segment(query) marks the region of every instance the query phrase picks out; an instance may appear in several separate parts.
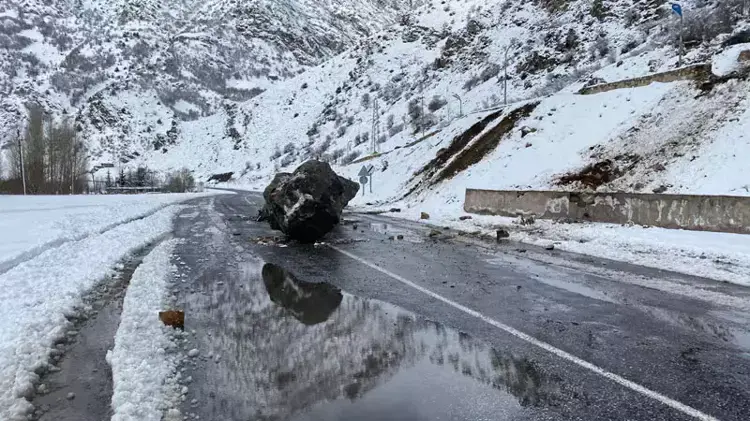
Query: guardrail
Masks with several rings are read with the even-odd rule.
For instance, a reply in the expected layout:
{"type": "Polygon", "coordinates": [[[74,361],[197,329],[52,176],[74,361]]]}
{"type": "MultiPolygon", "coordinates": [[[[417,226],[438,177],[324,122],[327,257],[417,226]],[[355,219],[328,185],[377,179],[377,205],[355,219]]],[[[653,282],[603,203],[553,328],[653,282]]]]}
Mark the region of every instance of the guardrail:
{"type": "Polygon", "coordinates": [[[646,86],[652,83],[657,82],[667,83],[682,80],[708,81],[712,76],[711,63],[704,63],[684,67],[669,71],[652,74],[640,77],[622,80],[609,83],[605,83],[582,88],[578,93],[584,95],[596,94],[618,89],[639,87],[646,86]]]}
{"type": "Polygon", "coordinates": [[[467,189],[464,206],[465,212],[515,217],[520,215],[533,216],[542,219],[561,219],[621,224],[632,224],[678,229],[725,232],[750,234],[750,197],[666,194],[644,194],[619,192],[607,193],[574,192],[556,191],[503,191],[467,189]]]}

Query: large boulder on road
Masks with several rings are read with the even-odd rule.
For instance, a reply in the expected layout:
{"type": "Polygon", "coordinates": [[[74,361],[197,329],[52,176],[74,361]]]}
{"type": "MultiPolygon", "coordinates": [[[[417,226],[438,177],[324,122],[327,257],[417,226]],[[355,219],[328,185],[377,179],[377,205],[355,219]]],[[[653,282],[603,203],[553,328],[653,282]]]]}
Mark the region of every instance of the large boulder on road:
{"type": "Polygon", "coordinates": [[[358,184],[336,174],[327,163],[312,160],[304,163],[292,173],[278,173],[264,192],[265,206],[260,212],[259,220],[268,221],[272,228],[284,232],[287,236],[302,242],[315,242],[333,229],[340,221],[343,209],[356,195],[359,189],[358,184]]]}

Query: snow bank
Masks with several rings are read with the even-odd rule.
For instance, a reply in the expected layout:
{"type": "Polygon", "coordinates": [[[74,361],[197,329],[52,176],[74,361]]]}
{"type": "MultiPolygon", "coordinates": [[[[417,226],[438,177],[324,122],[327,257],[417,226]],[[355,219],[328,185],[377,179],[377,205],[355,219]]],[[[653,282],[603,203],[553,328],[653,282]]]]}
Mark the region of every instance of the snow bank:
{"type": "Polygon", "coordinates": [[[82,239],[89,235],[100,233],[113,227],[151,214],[171,204],[208,195],[217,194],[218,192],[195,194],[103,195],[47,196],[0,196],[0,231],[2,238],[0,245],[0,273],[21,261],[32,257],[45,250],[65,242],[82,239]]]}
{"type": "Polygon", "coordinates": [[[148,217],[118,226],[101,234],[66,243],[56,248],[45,251],[33,259],[19,264],[6,272],[0,275],[0,387],[0,420],[26,420],[26,413],[34,408],[25,398],[33,396],[35,383],[40,379],[34,370],[46,367],[57,339],[64,336],[70,325],[65,315],[75,315],[77,306],[82,305],[81,297],[112,272],[112,268],[125,256],[171,231],[173,217],[182,207],[171,206],[148,217]]]}
{"type": "Polygon", "coordinates": [[[750,235],[692,231],[592,223],[580,224],[556,224],[549,221],[538,221],[542,233],[522,232],[511,237],[515,239],[537,245],[546,245],[553,243],[560,249],[634,264],[723,281],[750,287],[750,235]]]}
{"type": "Polygon", "coordinates": [[[464,214],[458,205],[452,206],[411,206],[400,201],[392,206],[402,207],[402,212],[389,215],[414,221],[449,227],[467,232],[478,232],[493,237],[498,226],[506,228],[511,232],[511,240],[545,247],[553,244],[557,249],[619,261],[737,284],[750,287],[750,235],[665,229],[660,228],[597,223],[585,223],[565,224],[547,220],[538,220],[531,226],[524,227],[516,224],[515,218],[480,215],[473,215],[471,220],[459,221],[459,216],[464,214]],[[431,218],[427,221],[420,220],[420,211],[428,212],[431,218]]]}
{"type": "Polygon", "coordinates": [[[180,397],[176,374],[179,358],[176,352],[177,346],[170,336],[171,329],[163,325],[158,318],[158,312],[164,309],[167,292],[167,283],[171,272],[174,268],[170,261],[172,251],[178,240],[168,240],[157,246],[144,260],[134,273],[126,293],[121,320],[115,339],[114,349],[106,356],[112,367],[114,386],[112,405],[114,412],[113,421],[161,421],[164,413],[170,409],[175,411],[180,397]]]}
{"type": "Polygon", "coordinates": [[[750,50],[750,43],[744,43],[742,44],[737,44],[730,47],[713,57],[712,62],[712,72],[718,76],[724,76],[740,70],[748,65],[738,61],[739,54],[743,51],[750,50]]]}

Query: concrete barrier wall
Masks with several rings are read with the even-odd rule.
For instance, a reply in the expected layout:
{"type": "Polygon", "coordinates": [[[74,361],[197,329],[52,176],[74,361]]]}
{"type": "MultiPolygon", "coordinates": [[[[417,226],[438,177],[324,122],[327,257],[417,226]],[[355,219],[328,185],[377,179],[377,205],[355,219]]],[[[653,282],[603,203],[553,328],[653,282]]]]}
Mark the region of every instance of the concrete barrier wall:
{"type": "Polygon", "coordinates": [[[543,219],[568,219],[621,224],[630,223],[667,228],[742,233],[750,233],[750,197],[620,193],[595,193],[548,191],[499,191],[467,189],[464,206],[465,212],[506,216],[531,215],[543,219]]]}
{"type": "Polygon", "coordinates": [[[712,77],[711,64],[699,64],[680,68],[675,70],[648,75],[641,77],[596,85],[582,88],[578,93],[584,95],[595,94],[609,91],[617,89],[630,88],[646,86],[654,82],[660,82],[664,83],[682,80],[686,80],[707,81],[712,77]]]}

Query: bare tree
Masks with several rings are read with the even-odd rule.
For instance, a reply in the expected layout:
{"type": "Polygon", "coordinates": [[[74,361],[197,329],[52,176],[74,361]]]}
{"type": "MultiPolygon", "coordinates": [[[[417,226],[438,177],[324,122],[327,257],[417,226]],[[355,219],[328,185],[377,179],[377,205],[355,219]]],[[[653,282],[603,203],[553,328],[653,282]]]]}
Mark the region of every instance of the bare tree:
{"type": "Polygon", "coordinates": [[[167,183],[167,191],[172,192],[183,192],[192,191],[195,187],[195,181],[193,176],[189,170],[183,168],[183,169],[174,172],[169,175],[167,183]]]}
{"type": "Polygon", "coordinates": [[[43,110],[38,107],[30,107],[28,115],[28,124],[26,129],[24,143],[25,143],[24,160],[29,192],[33,194],[43,193],[45,189],[45,146],[46,142],[45,129],[45,122],[43,110]]]}
{"type": "Polygon", "coordinates": [[[10,179],[20,183],[25,174],[29,193],[34,194],[69,194],[83,191],[87,185],[86,174],[88,166],[86,149],[84,143],[77,139],[76,132],[67,120],[57,125],[51,120],[45,118],[42,108],[31,107],[29,111],[27,126],[22,136],[12,143],[9,151],[10,161],[10,179]]]}

